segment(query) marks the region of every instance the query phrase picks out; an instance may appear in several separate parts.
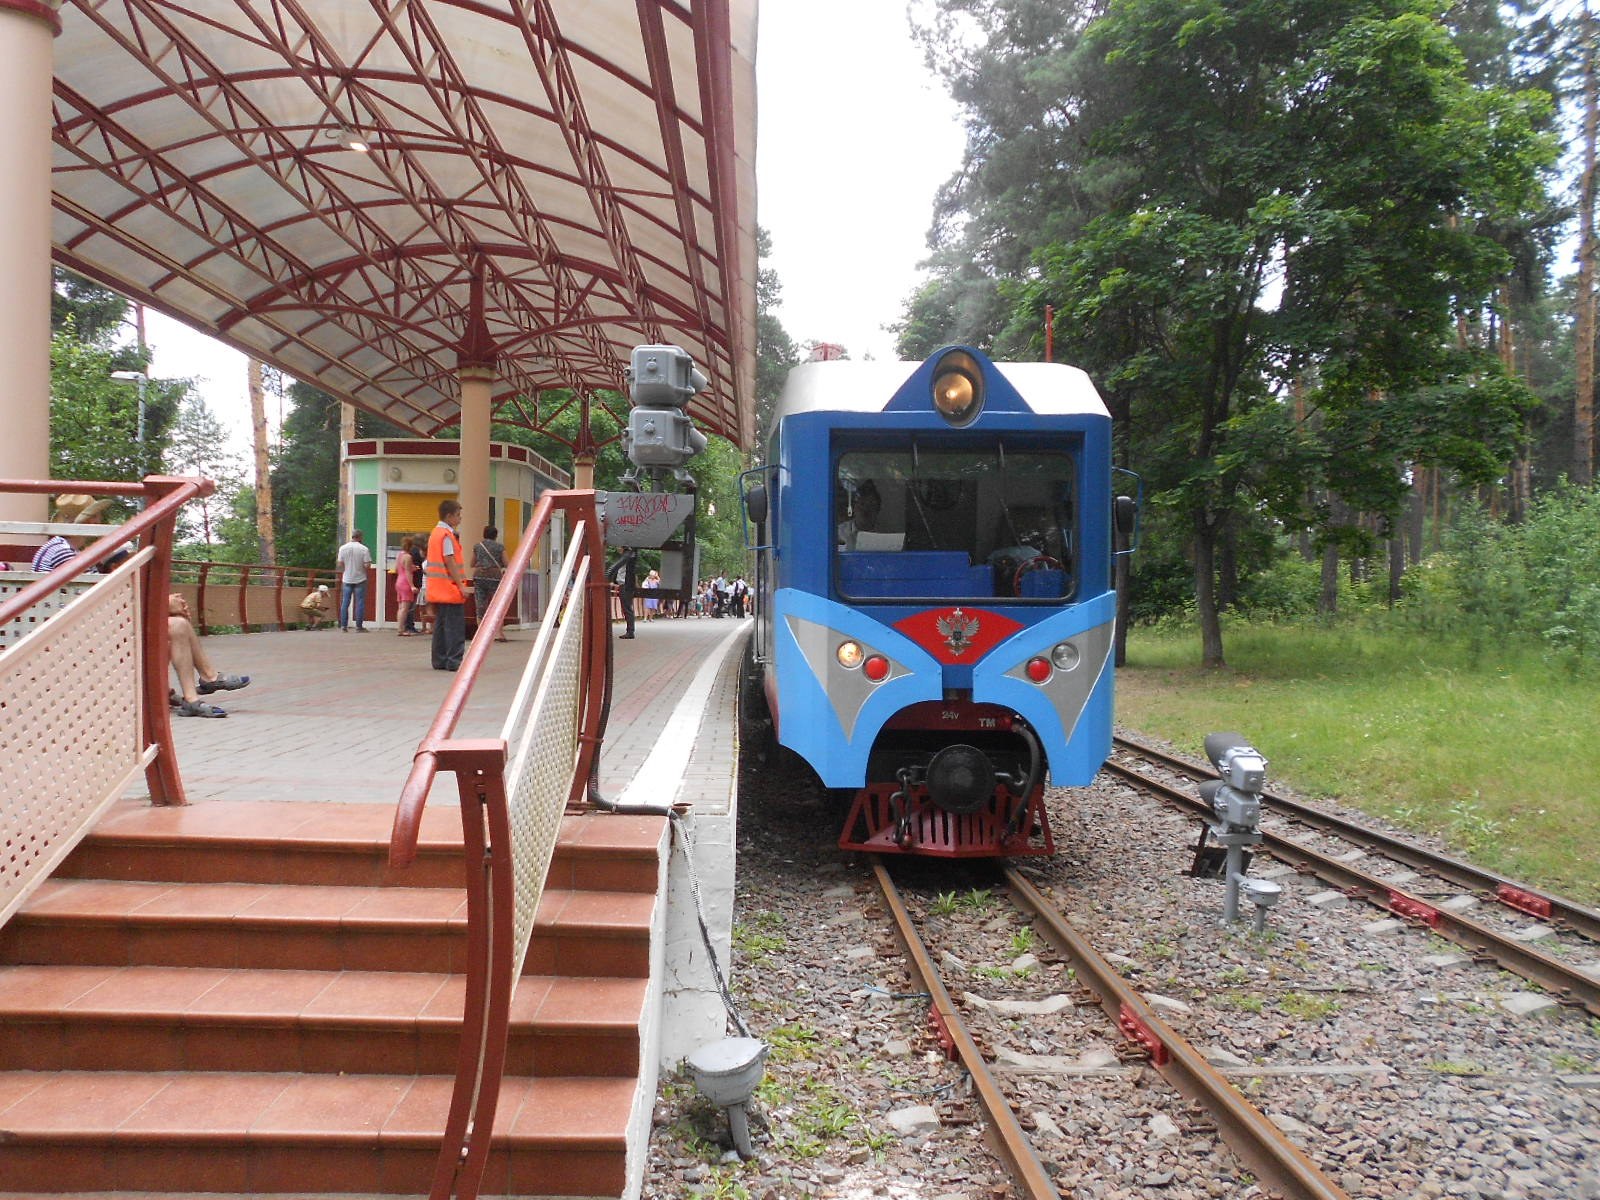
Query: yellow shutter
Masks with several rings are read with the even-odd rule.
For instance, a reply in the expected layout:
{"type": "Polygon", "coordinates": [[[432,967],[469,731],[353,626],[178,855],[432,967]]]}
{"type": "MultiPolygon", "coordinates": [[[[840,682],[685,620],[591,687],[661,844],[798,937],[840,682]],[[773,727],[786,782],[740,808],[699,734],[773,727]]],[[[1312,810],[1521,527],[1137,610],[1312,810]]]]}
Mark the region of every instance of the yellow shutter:
{"type": "Polygon", "coordinates": [[[438,506],[443,500],[455,498],[453,493],[389,492],[388,497],[388,531],[393,537],[394,544],[398,545],[399,538],[407,534],[421,535],[424,539],[438,522],[438,506]]]}
{"type": "Polygon", "coordinates": [[[502,524],[502,541],[506,548],[508,557],[518,546],[522,532],[522,508],[520,500],[513,498],[503,500],[504,510],[504,518],[502,524]]]}

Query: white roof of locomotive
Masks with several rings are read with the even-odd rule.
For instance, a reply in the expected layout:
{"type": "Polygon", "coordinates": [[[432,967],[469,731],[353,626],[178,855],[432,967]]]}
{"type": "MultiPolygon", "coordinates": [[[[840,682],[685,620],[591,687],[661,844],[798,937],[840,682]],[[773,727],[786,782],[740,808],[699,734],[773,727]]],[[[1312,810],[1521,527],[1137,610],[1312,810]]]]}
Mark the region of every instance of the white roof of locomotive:
{"type": "MultiPolygon", "coordinates": [[[[833,360],[804,363],[791,370],[775,410],[777,418],[810,411],[879,412],[922,363],[833,360]]],[[[1037,362],[997,363],[993,364],[1035,413],[1043,415],[1110,415],[1085,371],[1065,364],[1037,362]]]]}

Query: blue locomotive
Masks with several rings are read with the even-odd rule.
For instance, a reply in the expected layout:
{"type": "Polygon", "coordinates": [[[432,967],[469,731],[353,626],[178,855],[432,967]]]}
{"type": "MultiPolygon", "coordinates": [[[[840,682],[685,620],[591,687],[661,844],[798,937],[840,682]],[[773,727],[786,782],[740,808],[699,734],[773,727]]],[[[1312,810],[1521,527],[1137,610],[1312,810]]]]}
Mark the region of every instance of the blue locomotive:
{"type": "Polygon", "coordinates": [[[1111,496],[1111,422],[1106,408],[1083,371],[1053,363],[995,363],[973,348],[951,346],[920,364],[837,361],[810,362],[791,371],[768,433],[764,465],[746,473],[743,487],[757,555],[758,622],[751,663],[778,742],[803,757],[826,787],[854,793],[839,844],[848,849],[954,857],[1053,853],[1043,785],[1087,785],[1109,753],[1112,733],[1113,523],[1131,527],[1133,502],[1111,496]]]}

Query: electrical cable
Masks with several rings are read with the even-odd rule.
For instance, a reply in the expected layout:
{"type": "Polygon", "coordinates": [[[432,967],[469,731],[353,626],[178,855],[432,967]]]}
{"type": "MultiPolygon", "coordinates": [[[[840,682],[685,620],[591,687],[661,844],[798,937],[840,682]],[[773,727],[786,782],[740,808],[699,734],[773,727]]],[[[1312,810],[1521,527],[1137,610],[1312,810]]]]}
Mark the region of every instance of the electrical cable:
{"type": "MultiPolygon", "coordinates": [[[[590,802],[603,811],[624,815],[642,815],[665,816],[674,834],[674,841],[681,849],[685,857],[698,926],[717,988],[729,1017],[742,1036],[752,1036],[737,1008],[717,956],[706,919],[697,875],[692,858],[692,839],[681,815],[670,806],[621,804],[604,796],[599,787],[599,756],[597,751],[591,762],[587,791],[590,802]]],[[[597,746],[603,743],[611,706],[614,659],[614,645],[608,630],[606,640],[606,668],[596,740],[597,746]]]]}

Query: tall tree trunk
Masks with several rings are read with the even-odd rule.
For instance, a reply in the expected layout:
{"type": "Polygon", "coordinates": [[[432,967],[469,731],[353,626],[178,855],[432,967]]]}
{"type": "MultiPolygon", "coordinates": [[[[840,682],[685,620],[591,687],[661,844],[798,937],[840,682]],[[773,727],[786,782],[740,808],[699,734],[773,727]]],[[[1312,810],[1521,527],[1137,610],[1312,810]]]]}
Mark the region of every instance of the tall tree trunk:
{"type": "Polygon", "coordinates": [[[1600,101],[1597,97],[1596,70],[1597,41],[1595,16],[1586,2],[1580,19],[1583,62],[1582,73],[1584,108],[1582,143],[1582,165],[1579,192],[1579,239],[1575,335],[1576,376],[1572,481],[1583,486],[1594,481],[1595,441],[1595,355],[1596,351],[1595,238],[1596,146],[1600,101]]]}
{"type": "Polygon", "coordinates": [[[1442,471],[1434,469],[1429,471],[1430,481],[1429,494],[1432,520],[1430,538],[1431,551],[1437,552],[1442,547],[1442,531],[1445,518],[1444,501],[1441,484],[1442,471]]]}
{"type": "Polygon", "coordinates": [[[1397,522],[1387,543],[1388,548],[1389,568],[1388,604],[1391,608],[1399,602],[1403,595],[1402,583],[1403,575],[1406,565],[1405,546],[1402,523],[1397,522]]]}
{"type": "Polygon", "coordinates": [[[1202,641],[1202,667],[1219,668],[1225,666],[1219,613],[1216,600],[1215,580],[1216,530],[1203,511],[1196,513],[1193,545],[1196,603],[1202,641]]]}
{"type": "Polygon", "coordinates": [[[1407,555],[1410,565],[1418,565],[1422,560],[1425,523],[1425,508],[1423,496],[1426,480],[1426,474],[1420,469],[1413,474],[1413,488],[1407,499],[1406,526],[1407,555]]]}
{"type": "Polygon", "coordinates": [[[1217,601],[1219,610],[1228,611],[1236,608],[1239,600],[1239,586],[1237,520],[1231,516],[1224,524],[1220,533],[1217,550],[1218,562],[1218,590],[1217,601]]]}
{"type": "Polygon", "coordinates": [[[336,536],[341,544],[351,537],[353,519],[351,508],[349,482],[343,458],[344,444],[356,438],[356,407],[345,401],[340,401],[340,454],[336,536]]]}
{"type": "Polygon", "coordinates": [[[273,500],[270,475],[268,432],[264,397],[263,364],[258,360],[250,357],[247,364],[247,376],[252,418],[258,541],[260,562],[272,566],[276,561],[275,537],[273,521],[273,500]]]}
{"type": "Polygon", "coordinates": [[[1318,610],[1321,615],[1328,616],[1336,615],[1339,589],[1339,555],[1337,545],[1331,543],[1322,551],[1321,584],[1318,605],[1318,610]]]}

